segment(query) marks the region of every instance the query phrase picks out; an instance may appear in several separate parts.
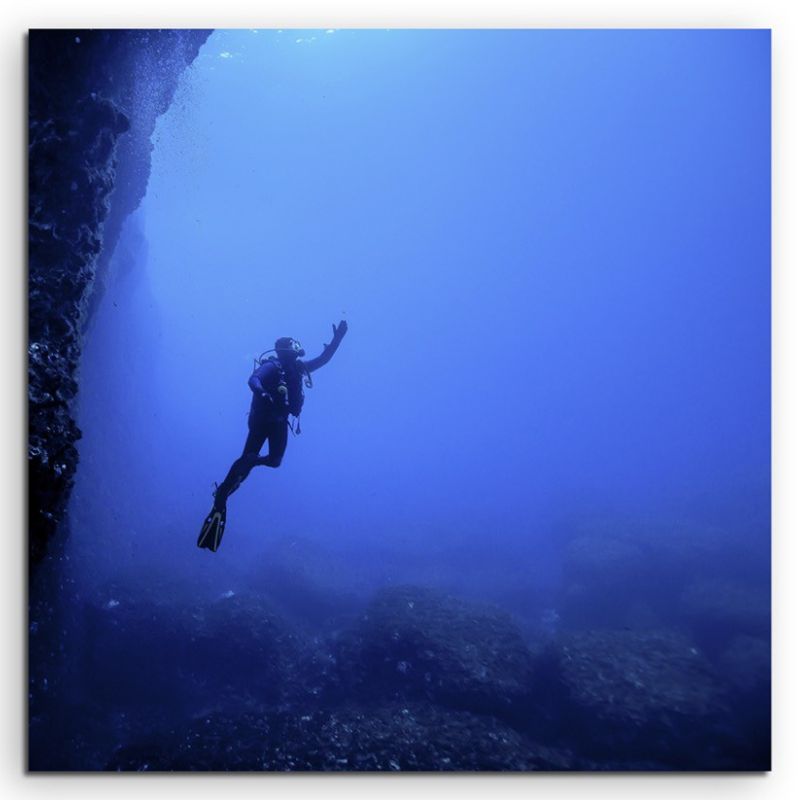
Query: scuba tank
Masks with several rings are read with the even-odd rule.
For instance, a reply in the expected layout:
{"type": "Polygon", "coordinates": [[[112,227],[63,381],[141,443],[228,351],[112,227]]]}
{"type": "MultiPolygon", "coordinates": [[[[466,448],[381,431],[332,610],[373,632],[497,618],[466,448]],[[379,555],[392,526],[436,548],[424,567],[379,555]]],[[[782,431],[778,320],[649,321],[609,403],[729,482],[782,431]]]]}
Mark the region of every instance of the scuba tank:
{"type": "MultiPolygon", "coordinates": [[[[261,353],[254,361],[254,371],[267,362],[274,364],[278,371],[278,385],[273,396],[273,401],[278,409],[287,413],[287,424],[294,435],[299,435],[301,431],[299,418],[304,402],[304,394],[303,387],[312,388],[313,384],[309,370],[303,362],[298,359],[297,363],[300,379],[296,388],[295,403],[296,412],[290,409],[289,390],[286,370],[277,355],[277,350],[273,348],[261,353]],[[294,422],[288,418],[289,413],[295,417],[294,422]]],[[[300,347],[298,342],[293,340],[293,350],[303,356],[306,352],[300,347]]]]}
{"type": "MultiPolygon", "coordinates": [[[[285,386],[285,370],[277,355],[268,355],[271,353],[277,353],[276,348],[263,351],[257,358],[254,358],[254,371],[260,366],[269,361],[274,362],[280,371],[282,380],[285,386]]],[[[303,377],[303,385],[307,388],[313,388],[313,382],[311,374],[305,364],[298,359],[297,363],[301,365],[301,373],[303,377]]],[[[297,348],[300,354],[305,355],[305,351],[301,348],[297,348]]]]}

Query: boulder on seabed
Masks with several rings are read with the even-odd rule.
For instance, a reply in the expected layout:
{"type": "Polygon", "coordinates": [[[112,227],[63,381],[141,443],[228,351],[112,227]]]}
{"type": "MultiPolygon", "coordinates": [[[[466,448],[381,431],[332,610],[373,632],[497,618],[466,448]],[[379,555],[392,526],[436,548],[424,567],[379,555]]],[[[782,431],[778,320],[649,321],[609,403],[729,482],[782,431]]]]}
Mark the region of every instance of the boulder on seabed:
{"type": "Polygon", "coordinates": [[[665,769],[736,769],[729,726],[730,714],[724,690],[711,665],[693,643],[682,635],[667,631],[590,631],[562,635],[539,659],[538,684],[540,707],[550,709],[544,716],[555,726],[554,741],[569,741],[583,756],[620,762],[643,760],[665,769]]]}
{"type": "Polygon", "coordinates": [[[472,605],[431,589],[406,586],[381,590],[358,623],[340,635],[334,646],[340,692],[362,698],[425,699],[437,704],[507,718],[519,713],[530,690],[533,657],[509,615],[489,607],[472,605]]]}

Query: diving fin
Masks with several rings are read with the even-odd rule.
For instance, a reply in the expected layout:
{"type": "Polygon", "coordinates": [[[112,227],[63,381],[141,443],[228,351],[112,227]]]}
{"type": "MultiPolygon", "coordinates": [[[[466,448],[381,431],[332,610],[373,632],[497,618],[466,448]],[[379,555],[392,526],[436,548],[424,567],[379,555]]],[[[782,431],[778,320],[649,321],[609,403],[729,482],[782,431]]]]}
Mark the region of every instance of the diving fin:
{"type": "Polygon", "coordinates": [[[226,521],[226,507],[220,508],[213,508],[205,520],[197,541],[197,547],[204,548],[216,552],[221,542],[225,527],[226,521]]]}

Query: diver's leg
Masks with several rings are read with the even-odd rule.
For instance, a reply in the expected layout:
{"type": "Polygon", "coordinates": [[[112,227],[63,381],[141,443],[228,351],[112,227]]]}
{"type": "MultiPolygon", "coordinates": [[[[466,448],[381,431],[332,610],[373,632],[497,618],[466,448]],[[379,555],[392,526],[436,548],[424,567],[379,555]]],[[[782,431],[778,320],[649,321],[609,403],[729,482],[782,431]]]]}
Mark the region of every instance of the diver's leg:
{"type": "Polygon", "coordinates": [[[251,425],[242,455],[232,465],[226,477],[216,490],[214,504],[215,508],[221,508],[225,506],[228,498],[238,487],[258,461],[258,454],[268,434],[268,430],[263,426],[251,425]]]}
{"type": "Polygon", "coordinates": [[[276,468],[280,466],[287,446],[288,438],[288,422],[277,422],[270,426],[268,433],[269,447],[268,455],[257,459],[256,464],[276,468]]]}

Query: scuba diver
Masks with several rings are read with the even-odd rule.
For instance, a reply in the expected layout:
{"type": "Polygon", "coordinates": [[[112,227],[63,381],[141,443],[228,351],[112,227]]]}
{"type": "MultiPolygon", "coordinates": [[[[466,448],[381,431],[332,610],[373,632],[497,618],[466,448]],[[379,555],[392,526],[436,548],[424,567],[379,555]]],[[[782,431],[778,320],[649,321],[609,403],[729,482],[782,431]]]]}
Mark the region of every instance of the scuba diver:
{"type": "Polygon", "coordinates": [[[333,325],[332,343],[323,345],[323,352],[315,358],[304,361],[305,352],[298,341],[290,337],[278,338],[273,349],[261,354],[247,384],[253,393],[248,420],[248,434],[242,454],[232,465],[225,479],[215,490],[213,507],[203,524],[197,543],[198,547],[217,552],[225,529],[227,499],[240,485],[254,467],[258,465],[276,468],[280,466],[287,444],[289,428],[296,434],[300,433],[299,417],[304,401],[303,384],[308,388],[312,387],[311,373],[328,363],[338,348],[348,329],[347,322],[343,320],[337,325],[333,325]],[[269,442],[268,456],[261,456],[259,452],[265,441],[269,442]],[[295,417],[295,425],[290,422],[289,415],[295,417]],[[265,358],[271,352],[276,353],[265,358]]]}

